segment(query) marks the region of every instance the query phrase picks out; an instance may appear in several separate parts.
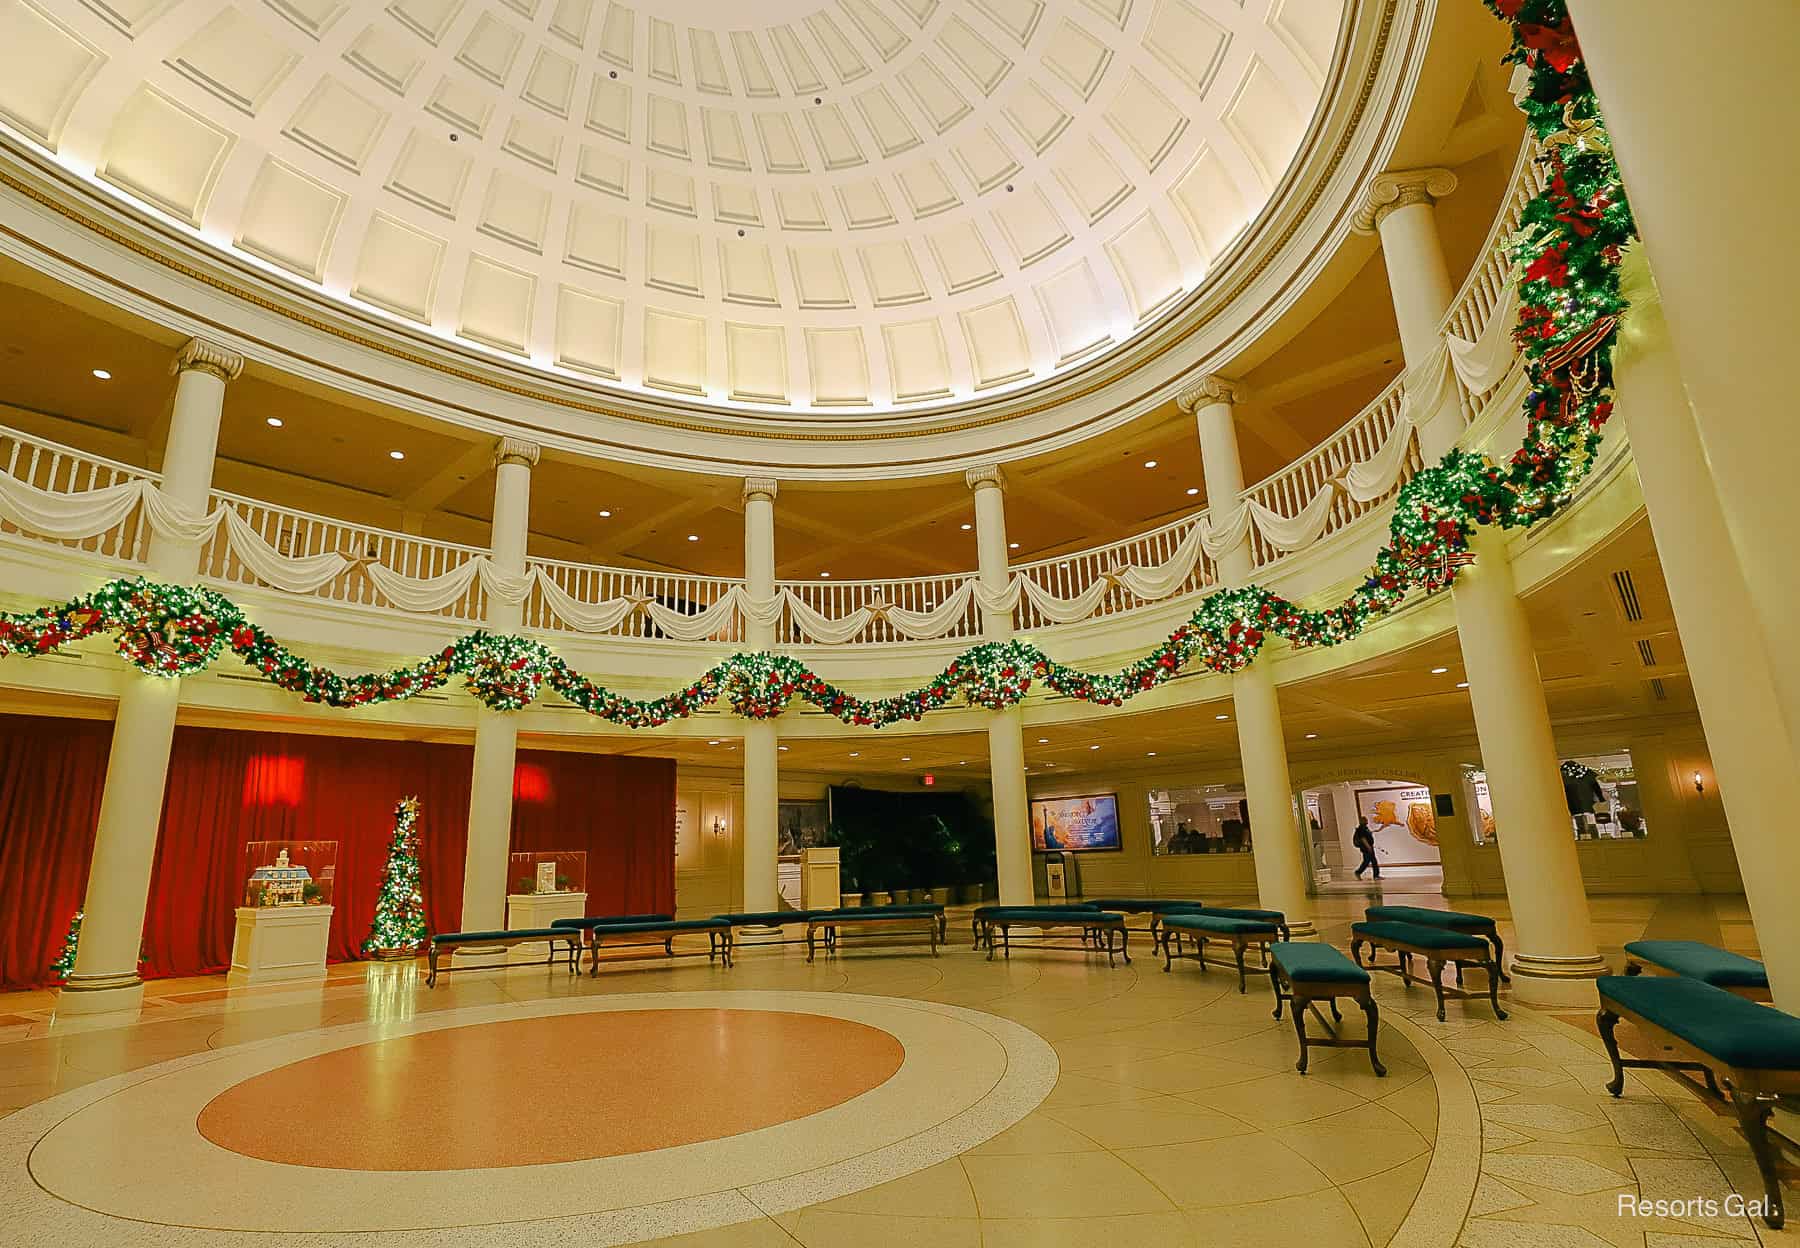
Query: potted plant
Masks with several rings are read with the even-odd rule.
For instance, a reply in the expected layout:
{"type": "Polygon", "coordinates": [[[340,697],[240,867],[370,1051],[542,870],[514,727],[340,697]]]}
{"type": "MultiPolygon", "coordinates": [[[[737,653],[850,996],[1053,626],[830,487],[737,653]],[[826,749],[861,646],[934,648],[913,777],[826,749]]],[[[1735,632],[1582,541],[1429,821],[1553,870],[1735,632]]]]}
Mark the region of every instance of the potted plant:
{"type": "Polygon", "coordinates": [[[323,891],[320,885],[316,881],[308,880],[302,884],[302,902],[307,905],[316,905],[321,904],[323,891]]]}

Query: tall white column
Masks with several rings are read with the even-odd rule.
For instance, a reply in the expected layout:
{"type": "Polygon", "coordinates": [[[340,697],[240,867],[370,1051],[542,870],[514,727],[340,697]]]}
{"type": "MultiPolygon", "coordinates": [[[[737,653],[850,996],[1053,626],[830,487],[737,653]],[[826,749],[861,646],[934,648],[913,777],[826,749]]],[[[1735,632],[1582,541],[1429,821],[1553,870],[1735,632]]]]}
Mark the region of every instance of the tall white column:
{"type": "MultiPolygon", "coordinates": [[[[744,731],[744,823],[743,832],[744,910],[752,912],[779,910],[779,802],[778,729],[775,721],[746,720],[744,731]]],[[[774,506],[779,486],[774,478],[752,477],[743,481],[746,592],[754,602],[768,602],[775,597],[774,506]]],[[[774,624],[748,619],[744,630],[749,649],[763,651],[772,649],[775,642],[774,624]]]]}
{"type": "MultiPolygon", "coordinates": [[[[1023,708],[1014,707],[988,713],[989,763],[995,826],[997,883],[1001,905],[1031,905],[1036,897],[1032,871],[1029,817],[1023,738],[1023,708]]],[[[969,469],[964,477],[973,494],[979,582],[991,597],[1005,592],[1009,576],[1004,500],[1005,476],[997,465],[969,469]]],[[[1011,610],[982,604],[983,639],[1002,642],[1013,634],[1011,610]]]]}
{"type": "MultiPolygon", "coordinates": [[[[1314,934],[1307,878],[1272,661],[1261,656],[1232,677],[1234,715],[1244,776],[1259,901],[1263,907],[1283,911],[1295,938],[1308,939],[1314,934]]],[[[1240,397],[1235,384],[1210,374],[1187,385],[1177,396],[1177,406],[1195,416],[1210,511],[1222,521],[1241,501],[1244,485],[1233,410],[1240,397]]],[[[1217,560],[1223,585],[1239,588],[1252,580],[1253,561],[1247,534],[1217,560]]]]}
{"type": "Polygon", "coordinates": [[[1791,0],[1742,0],[1699,6],[1614,0],[1572,0],[1569,7],[1650,264],[1662,294],[1670,337],[1751,606],[1732,647],[1740,654],[1756,648],[1773,676],[1789,743],[1800,747],[1800,646],[1794,645],[1793,622],[1800,617],[1800,560],[1795,559],[1792,465],[1800,452],[1800,424],[1793,419],[1792,352],[1800,336],[1800,257],[1794,246],[1794,204],[1800,200],[1800,163],[1792,158],[1794,117],[1800,116],[1800,81],[1792,62],[1800,40],[1800,7],[1791,0]]]}
{"type": "MultiPolygon", "coordinates": [[[[84,1014],[136,1009],[143,999],[137,966],[179,695],[179,680],[126,674],[116,712],[75,965],[56,1007],[59,1014],[84,1014]]],[[[198,516],[207,510],[226,385],[243,371],[243,358],[220,346],[197,339],[187,341],[172,364],[177,386],[163,461],[163,489],[170,499],[198,516]]],[[[199,565],[199,544],[153,536],[146,560],[151,578],[170,583],[192,583],[199,565]]]]}
{"type": "MultiPolygon", "coordinates": [[[[477,707],[461,926],[464,931],[496,931],[505,927],[507,876],[518,730],[512,714],[477,707]]],[[[495,450],[495,496],[490,541],[490,555],[498,572],[517,578],[525,574],[530,505],[530,475],[540,456],[540,447],[526,440],[503,437],[495,450]]],[[[524,607],[489,594],[486,616],[488,630],[498,633],[517,633],[522,625],[524,607]]],[[[504,949],[458,949],[454,957],[463,964],[492,965],[504,960],[504,949]]]]}
{"type": "Polygon", "coordinates": [[[1705,733],[1759,944],[1778,1007],[1800,1014],[1800,907],[1793,905],[1791,882],[1800,878],[1800,842],[1790,834],[1792,794],[1800,790],[1800,769],[1768,667],[1757,647],[1744,645],[1745,622],[1752,612],[1748,587],[1731,540],[1656,294],[1639,256],[1626,293],[1632,307],[1623,324],[1615,368],[1617,410],[1626,425],[1705,733]]]}
{"type": "MultiPolygon", "coordinates": [[[[1459,637],[1482,757],[1493,804],[1515,933],[1512,968],[1515,993],[1525,1002],[1550,1005],[1580,1005],[1596,1000],[1592,980],[1608,970],[1597,951],[1534,647],[1502,533],[1484,528],[1470,542],[1476,561],[1459,574],[1453,590],[1459,637]]],[[[1432,201],[1454,189],[1455,179],[1445,170],[1426,169],[1380,175],[1369,188],[1355,220],[1358,229],[1380,234],[1407,366],[1408,386],[1420,410],[1419,444],[1425,463],[1434,463],[1453,447],[1464,428],[1454,380],[1442,357],[1441,323],[1453,296],[1435,226],[1432,201]]]]}

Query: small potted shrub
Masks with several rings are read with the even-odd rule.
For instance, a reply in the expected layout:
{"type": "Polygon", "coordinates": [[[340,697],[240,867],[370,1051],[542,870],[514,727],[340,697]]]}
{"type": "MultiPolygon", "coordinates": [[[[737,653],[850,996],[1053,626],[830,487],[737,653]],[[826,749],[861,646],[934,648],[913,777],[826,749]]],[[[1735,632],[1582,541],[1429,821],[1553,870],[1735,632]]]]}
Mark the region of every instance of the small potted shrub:
{"type": "Polygon", "coordinates": [[[323,891],[320,885],[316,881],[308,880],[302,884],[302,903],[308,905],[316,905],[321,904],[323,891]]]}

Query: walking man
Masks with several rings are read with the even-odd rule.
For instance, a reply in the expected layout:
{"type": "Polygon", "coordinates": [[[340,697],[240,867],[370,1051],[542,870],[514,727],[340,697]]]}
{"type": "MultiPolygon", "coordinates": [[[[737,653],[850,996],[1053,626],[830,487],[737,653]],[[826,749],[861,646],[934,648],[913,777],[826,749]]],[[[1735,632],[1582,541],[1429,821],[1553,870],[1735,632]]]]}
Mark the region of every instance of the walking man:
{"type": "Polygon", "coordinates": [[[1361,852],[1361,862],[1354,873],[1359,880],[1365,870],[1372,869],[1374,880],[1381,879],[1379,864],[1374,852],[1374,837],[1365,819],[1360,819],[1352,837],[1352,843],[1361,852]]]}

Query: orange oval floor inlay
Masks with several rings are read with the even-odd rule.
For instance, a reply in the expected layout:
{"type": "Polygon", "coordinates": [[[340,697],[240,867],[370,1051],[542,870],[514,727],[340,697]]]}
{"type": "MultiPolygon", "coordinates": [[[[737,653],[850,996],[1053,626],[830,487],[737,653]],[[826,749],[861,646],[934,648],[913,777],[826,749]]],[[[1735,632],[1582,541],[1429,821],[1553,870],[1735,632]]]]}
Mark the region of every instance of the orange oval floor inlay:
{"type": "Polygon", "coordinates": [[[438,1030],[336,1050],[246,1080],[213,1098],[196,1119],[200,1134],[227,1150],[273,1162],[328,1168],[407,1171],[516,1166],[616,1156],[725,1137],[803,1117],[846,1101],[888,1080],[904,1061],[904,1047],[888,1032],[847,1020],[803,1013],[718,1009],[668,1009],[582,1013],[438,1030]]]}

